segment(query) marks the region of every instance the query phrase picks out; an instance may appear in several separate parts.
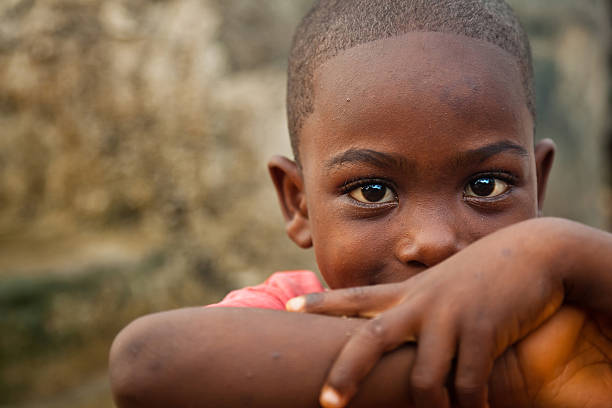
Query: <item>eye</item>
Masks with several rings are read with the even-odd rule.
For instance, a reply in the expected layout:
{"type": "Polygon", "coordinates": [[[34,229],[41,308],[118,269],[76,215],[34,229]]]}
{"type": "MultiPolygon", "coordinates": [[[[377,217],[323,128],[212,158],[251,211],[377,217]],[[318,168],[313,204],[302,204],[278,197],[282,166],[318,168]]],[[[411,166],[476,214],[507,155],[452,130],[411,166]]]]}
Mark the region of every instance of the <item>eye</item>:
{"type": "Polygon", "coordinates": [[[369,183],[353,189],[349,192],[349,195],[356,200],[363,203],[386,203],[395,201],[395,195],[389,187],[379,183],[369,183]]]}
{"type": "Polygon", "coordinates": [[[468,184],[465,188],[464,194],[468,197],[485,198],[491,198],[499,196],[506,192],[510,187],[508,183],[498,178],[490,176],[483,176],[472,180],[468,184]]]}

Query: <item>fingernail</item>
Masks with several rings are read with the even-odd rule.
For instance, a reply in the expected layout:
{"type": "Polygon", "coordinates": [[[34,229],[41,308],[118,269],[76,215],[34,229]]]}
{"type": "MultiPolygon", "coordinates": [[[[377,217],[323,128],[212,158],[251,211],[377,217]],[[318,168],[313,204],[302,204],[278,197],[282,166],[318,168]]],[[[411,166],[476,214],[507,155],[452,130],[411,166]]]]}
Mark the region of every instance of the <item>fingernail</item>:
{"type": "Polygon", "coordinates": [[[329,386],[324,386],[319,399],[320,404],[325,408],[336,408],[343,407],[342,400],[341,396],[336,390],[329,386]]]}
{"type": "Polygon", "coordinates": [[[304,310],[305,304],[306,302],[304,297],[303,296],[299,296],[291,299],[286,303],[286,309],[287,311],[296,312],[300,312],[304,310]]]}

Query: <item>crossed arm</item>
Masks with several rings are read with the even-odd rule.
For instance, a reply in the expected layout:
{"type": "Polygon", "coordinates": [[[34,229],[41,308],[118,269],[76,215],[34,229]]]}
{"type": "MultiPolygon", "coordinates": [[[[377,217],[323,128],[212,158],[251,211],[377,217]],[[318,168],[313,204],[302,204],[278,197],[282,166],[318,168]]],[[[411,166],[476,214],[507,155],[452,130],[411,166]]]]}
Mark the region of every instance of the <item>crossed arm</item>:
{"type": "MultiPolygon", "coordinates": [[[[252,309],[218,308],[211,309],[193,308],[159,313],[135,321],[120,334],[113,344],[110,369],[113,392],[118,407],[236,407],[241,406],[264,407],[318,407],[318,393],[332,363],[349,336],[365,324],[362,320],[252,309]]],[[[509,349],[496,361],[489,384],[490,407],[545,407],[556,406],[588,408],[608,407],[612,390],[612,342],[603,337],[597,322],[578,309],[565,307],[528,337],[509,349]]],[[[367,377],[352,402],[350,407],[411,407],[410,374],[416,355],[415,346],[407,345],[386,354],[367,377]]]]}
{"type": "MultiPolygon", "coordinates": [[[[393,322],[382,312],[376,325],[369,320],[247,309],[206,309],[199,308],[173,311],[144,317],[131,324],[116,339],[111,352],[111,380],[118,407],[277,406],[316,407],[320,387],[335,376],[346,383],[361,381],[350,406],[411,406],[415,401],[415,390],[421,394],[438,390],[415,387],[413,373],[419,350],[409,345],[388,347],[398,341],[387,337],[393,330],[393,325],[380,332],[380,321],[393,322]],[[363,380],[356,374],[365,372],[359,364],[370,364],[343,352],[352,343],[362,344],[364,355],[376,356],[380,349],[383,354],[363,380]]],[[[502,317],[520,312],[531,319],[525,332],[505,339],[488,372],[488,399],[492,407],[608,407],[612,397],[612,316],[611,235],[581,227],[567,236],[565,228],[575,228],[571,223],[544,220],[512,228],[480,241],[450,259],[456,275],[463,259],[473,257],[469,250],[491,255],[490,243],[495,248],[510,243],[503,240],[516,236],[524,242],[531,231],[556,236],[573,250],[559,262],[551,262],[560,252],[546,254],[546,262],[513,263],[506,272],[501,269],[507,262],[495,267],[484,265],[496,273],[470,282],[468,274],[458,275],[454,285],[440,286],[445,279],[435,278],[433,268],[417,280],[411,279],[400,287],[369,287],[371,292],[357,309],[340,290],[330,292],[312,304],[306,301],[306,311],[346,314],[343,308],[350,307],[355,314],[368,314],[368,305],[379,296],[386,298],[393,291],[403,301],[387,309],[394,315],[403,307],[410,312],[422,308],[432,314],[428,321],[440,316],[437,302],[452,296],[458,311],[488,312],[487,319],[505,330],[508,326],[502,317]],[[552,282],[549,298],[542,298],[541,291],[550,276],[560,275],[561,281],[552,282]],[[402,296],[402,289],[431,293],[430,297],[402,296]],[[566,301],[589,308],[589,313],[568,306],[560,307],[566,301]],[[522,268],[535,266],[546,269],[546,274],[522,268]],[[504,273],[516,280],[495,280],[504,273]],[[407,304],[414,299],[429,300],[422,304],[407,304]],[[428,289],[427,275],[436,286],[428,289]],[[560,272],[582,270],[581,275],[560,272]],[[560,269],[554,275],[548,274],[548,269],[560,269]],[[562,290],[560,300],[554,290],[562,290]]],[[[453,360],[453,367],[443,386],[455,402],[458,360],[453,360]]],[[[468,314],[456,314],[453,321],[476,321],[468,314]]],[[[486,338],[478,338],[483,350],[491,346],[486,338]]],[[[549,239],[546,246],[557,247],[549,239]]],[[[530,255],[526,253],[519,258],[523,261],[530,255]]],[[[400,337],[410,334],[396,331],[400,337]]]]}
{"type": "MultiPolygon", "coordinates": [[[[352,333],[363,324],[362,320],[254,309],[224,308],[192,308],[165,312],[144,317],[132,323],[116,338],[111,351],[110,371],[113,390],[117,405],[121,407],[235,407],[243,406],[264,407],[318,407],[318,393],[328,369],[343,345],[352,333]]],[[[365,382],[354,402],[355,407],[387,406],[407,407],[410,401],[406,386],[410,367],[414,358],[414,347],[405,346],[384,357],[365,382]]]]}
{"type": "MultiPolygon", "coordinates": [[[[496,362],[508,348],[530,337],[564,305],[574,305],[588,310],[589,320],[595,320],[603,341],[593,341],[608,359],[602,363],[606,373],[596,381],[609,377],[612,352],[610,348],[610,318],[612,314],[612,234],[566,220],[553,218],[541,218],[521,222],[501,229],[479,240],[438,264],[404,282],[364,287],[358,290],[359,296],[353,296],[353,288],[307,295],[287,303],[292,310],[313,313],[373,317],[348,340],[330,370],[319,401],[325,408],[339,408],[345,406],[359,388],[359,383],[382,354],[400,345],[408,338],[418,338],[418,346],[409,384],[416,408],[434,407],[447,408],[453,400],[462,408],[483,408],[487,406],[488,384],[496,362]],[[452,389],[448,387],[448,378],[454,376],[452,389]]],[[[599,400],[604,408],[612,400],[612,381],[599,400]]],[[[556,346],[556,338],[552,335],[541,352],[548,355],[556,346]]],[[[554,403],[566,407],[567,403],[562,399],[554,403]]],[[[575,340],[584,341],[582,334],[575,340]]],[[[528,368],[525,378],[532,373],[528,368]]],[[[559,366],[562,371],[570,367],[559,366]]]]}

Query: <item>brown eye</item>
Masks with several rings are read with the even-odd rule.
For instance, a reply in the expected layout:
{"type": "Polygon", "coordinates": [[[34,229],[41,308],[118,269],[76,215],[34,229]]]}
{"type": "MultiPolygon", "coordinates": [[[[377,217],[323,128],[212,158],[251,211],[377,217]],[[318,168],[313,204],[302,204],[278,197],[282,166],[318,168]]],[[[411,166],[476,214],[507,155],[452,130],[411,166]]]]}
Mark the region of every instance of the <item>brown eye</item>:
{"type": "Polygon", "coordinates": [[[352,198],[360,202],[365,203],[384,203],[391,202],[395,200],[395,198],[390,188],[389,188],[384,185],[376,183],[372,183],[353,189],[349,194],[352,198]]]}
{"type": "Polygon", "coordinates": [[[497,178],[489,176],[484,177],[480,177],[473,180],[466,186],[465,193],[466,196],[471,197],[490,198],[498,196],[506,192],[509,187],[507,183],[497,178]]]}

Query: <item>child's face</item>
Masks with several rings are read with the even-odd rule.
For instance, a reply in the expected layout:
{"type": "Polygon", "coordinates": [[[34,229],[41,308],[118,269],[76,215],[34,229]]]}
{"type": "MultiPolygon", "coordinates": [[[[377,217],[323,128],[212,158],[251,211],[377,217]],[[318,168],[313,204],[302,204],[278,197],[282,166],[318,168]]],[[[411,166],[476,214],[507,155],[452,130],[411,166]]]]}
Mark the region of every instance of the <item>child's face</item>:
{"type": "Polygon", "coordinates": [[[301,246],[313,244],[320,271],[331,288],[365,285],[403,280],[443,260],[474,241],[500,228],[537,215],[554,149],[551,143],[545,142],[533,149],[533,120],[527,108],[518,68],[513,57],[495,45],[461,36],[436,33],[411,33],[406,35],[369,43],[350,49],[322,65],[315,74],[314,111],[305,121],[300,137],[301,174],[273,161],[271,167],[288,222],[289,235],[301,246]]]}

